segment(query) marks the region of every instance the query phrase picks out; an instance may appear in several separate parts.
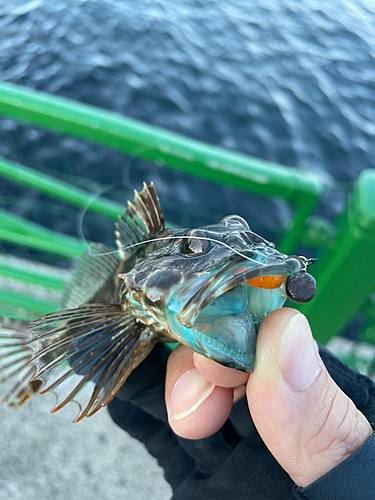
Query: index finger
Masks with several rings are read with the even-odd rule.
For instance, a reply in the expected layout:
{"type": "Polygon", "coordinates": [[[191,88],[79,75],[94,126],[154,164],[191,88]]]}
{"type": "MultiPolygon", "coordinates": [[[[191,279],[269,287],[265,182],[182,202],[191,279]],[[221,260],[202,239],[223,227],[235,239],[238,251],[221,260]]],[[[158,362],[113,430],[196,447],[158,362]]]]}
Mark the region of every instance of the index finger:
{"type": "Polygon", "coordinates": [[[169,356],[167,367],[165,393],[169,422],[175,433],[182,437],[190,439],[199,439],[210,436],[220,429],[230,414],[233,400],[233,390],[215,385],[201,375],[194,366],[193,352],[189,347],[179,346],[169,356]]]}
{"type": "Polygon", "coordinates": [[[226,367],[197,353],[194,353],[193,358],[195,367],[202,376],[213,384],[223,387],[230,388],[235,388],[246,384],[249,377],[249,373],[247,373],[226,367]]]}

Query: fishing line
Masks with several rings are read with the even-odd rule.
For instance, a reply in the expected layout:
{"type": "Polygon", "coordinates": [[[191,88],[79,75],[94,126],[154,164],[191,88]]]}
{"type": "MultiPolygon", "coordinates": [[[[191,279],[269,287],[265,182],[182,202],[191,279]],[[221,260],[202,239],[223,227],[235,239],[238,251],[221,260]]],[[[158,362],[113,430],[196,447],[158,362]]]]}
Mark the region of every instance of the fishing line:
{"type": "MultiPolygon", "coordinates": [[[[99,189],[97,193],[93,194],[91,198],[86,205],[80,212],[77,217],[76,224],[76,229],[79,239],[89,246],[90,244],[85,237],[83,231],[83,219],[91,204],[104,193],[108,191],[114,187],[114,185],[110,185],[109,187],[103,187],[99,189]]],[[[130,170],[134,161],[137,159],[142,159],[138,155],[154,148],[149,146],[145,147],[139,148],[131,152],[133,156],[129,161],[128,165],[124,166],[122,170],[121,181],[125,188],[127,187],[131,189],[135,189],[134,188],[130,180],[130,170]],[[127,174],[127,181],[124,176],[124,171],[125,167],[127,174]]]]}
{"type": "Polygon", "coordinates": [[[87,241],[87,240],[84,234],[83,229],[83,220],[91,204],[105,192],[108,191],[114,187],[115,186],[111,185],[108,187],[101,187],[101,188],[97,193],[93,194],[89,201],[87,203],[85,207],[78,213],[76,221],[76,229],[78,236],[79,239],[89,246],[92,244],[87,241]]]}
{"type": "Polygon", "coordinates": [[[154,238],[147,240],[142,241],[126,247],[121,247],[116,250],[110,252],[98,253],[92,253],[91,249],[93,248],[92,243],[89,247],[89,253],[93,256],[101,256],[110,255],[116,253],[121,250],[125,251],[144,244],[153,242],[158,241],[165,241],[169,239],[192,239],[205,240],[217,243],[228,248],[236,254],[247,260],[254,262],[261,266],[267,266],[265,264],[245,255],[242,253],[236,250],[229,245],[219,240],[213,238],[200,236],[168,236],[164,237],[154,238]]]}
{"type": "Polygon", "coordinates": [[[147,146],[143,146],[145,147],[140,147],[137,149],[133,150],[129,153],[132,157],[129,161],[127,165],[124,165],[121,172],[121,176],[122,184],[123,184],[125,188],[133,190],[135,188],[134,187],[131,182],[130,177],[130,172],[132,167],[135,160],[142,160],[142,159],[139,155],[145,152],[150,150],[155,149],[155,147],[147,146]],[[127,175],[127,179],[125,179],[125,175],[124,174],[126,170],[127,175]]]}

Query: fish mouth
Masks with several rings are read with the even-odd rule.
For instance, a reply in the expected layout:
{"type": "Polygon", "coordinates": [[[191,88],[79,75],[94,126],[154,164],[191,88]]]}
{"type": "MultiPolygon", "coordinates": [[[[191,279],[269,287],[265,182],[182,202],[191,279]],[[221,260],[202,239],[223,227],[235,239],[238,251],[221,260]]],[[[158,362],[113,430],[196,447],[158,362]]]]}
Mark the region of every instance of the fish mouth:
{"type": "Polygon", "coordinates": [[[224,265],[221,269],[204,281],[200,287],[186,300],[181,310],[177,316],[178,321],[184,326],[188,328],[192,328],[200,314],[206,307],[210,303],[240,285],[256,278],[260,278],[266,276],[290,276],[306,269],[306,261],[300,257],[296,256],[288,256],[281,254],[272,254],[262,262],[251,259],[247,259],[236,255],[231,261],[224,265]]]}

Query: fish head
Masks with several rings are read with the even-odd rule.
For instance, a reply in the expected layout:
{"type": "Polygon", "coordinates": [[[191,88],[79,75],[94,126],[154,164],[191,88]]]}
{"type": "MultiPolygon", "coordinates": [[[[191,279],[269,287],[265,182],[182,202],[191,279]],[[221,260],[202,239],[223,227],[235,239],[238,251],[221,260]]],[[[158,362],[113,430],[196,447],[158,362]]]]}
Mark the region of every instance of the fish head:
{"type": "Polygon", "coordinates": [[[158,331],[167,331],[170,337],[192,348],[197,352],[228,366],[251,372],[255,356],[256,335],[260,323],[269,312],[282,306],[288,296],[297,302],[310,300],[315,292],[315,282],[305,269],[311,262],[303,257],[286,255],[278,252],[273,244],[252,231],[246,221],[238,215],[224,217],[219,223],[194,229],[169,230],[165,237],[151,243],[146,254],[128,273],[119,276],[124,280],[121,291],[121,302],[124,308],[130,307],[140,321],[158,331]]]}

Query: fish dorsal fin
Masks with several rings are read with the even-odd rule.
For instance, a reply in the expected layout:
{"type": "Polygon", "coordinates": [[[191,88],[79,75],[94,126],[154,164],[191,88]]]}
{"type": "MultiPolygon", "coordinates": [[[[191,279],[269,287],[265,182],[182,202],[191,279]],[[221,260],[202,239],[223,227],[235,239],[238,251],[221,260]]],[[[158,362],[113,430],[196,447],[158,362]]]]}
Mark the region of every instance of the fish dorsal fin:
{"type": "Polygon", "coordinates": [[[111,249],[102,244],[91,244],[78,261],[63,291],[62,301],[60,305],[62,309],[70,309],[89,302],[95,301],[96,294],[102,289],[105,284],[110,285],[106,288],[110,289],[112,284],[108,282],[114,277],[117,281],[117,276],[115,271],[121,261],[111,249]]]}
{"type": "Polygon", "coordinates": [[[116,244],[119,250],[123,251],[124,247],[128,247],[145,240],[159,233],[165,229],[164,219],[157,194],[153,184],[147,185],[144,182],[142,192],[135,191],[133,202],[128,202],[128,208],[124,210],[124,216],[119,216],[119,220],[116,224],[116,229],[115,233],[116,239],[116,244]]]}

